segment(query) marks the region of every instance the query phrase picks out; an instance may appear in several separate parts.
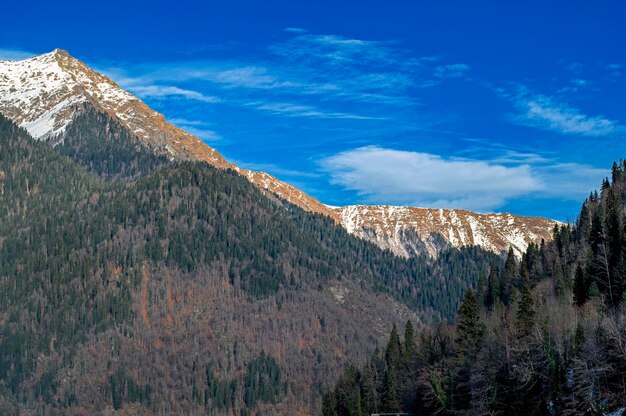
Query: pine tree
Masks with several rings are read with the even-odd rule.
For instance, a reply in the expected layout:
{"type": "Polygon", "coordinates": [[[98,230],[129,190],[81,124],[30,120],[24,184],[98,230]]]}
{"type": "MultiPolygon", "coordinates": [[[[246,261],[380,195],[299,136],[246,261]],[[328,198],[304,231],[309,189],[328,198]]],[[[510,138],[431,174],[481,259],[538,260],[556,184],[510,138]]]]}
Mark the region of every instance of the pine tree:
{"type": "Polygon", "coordinates": [[[588,241],[591,229],[591,216],[589,208],[589,199],[584,201],[578,218],[576,223],[575,236],[577,242],[579,243],[588,241]]]}
{"type": "Polygon", "coordinates": [[[533,298],[527,281],[525,282],[522,287],[520,299],[517,312],[518,332],[521,337],[526,337],[531,334],[535,323],[535,311],[533,298]]]}
{"type": "Polygon", "coordinates": [[[385,354],[385,358],[387,366],[387,368],[391,368],[398,369],[400,364],[403,353],[402,350],[402,344],[399,337],[396,325],[394,324],[391,331],[385,354]]]}
{"type": "Polygon", "coordinates": [[[412,360],[416,353],[416,335],[412,324],[410,320],[407,320],[405,327],[404,338],[403,361],[405,365],[408,365],[411,360],[412,360]]]}
{"type": "Polygon", "coordinates": [[[512,247],[510,247],[508,252],[507,257],[502,275],[501,281],[500,294],[500,298],[505,306],[509,306],[513,293],[514,285],[517,281],[518,277],[518,268],[515,257],[512,247]]]}
{"type": "Polygon", "coordinates": [[[456,364],[455,388],[454,403],[455,407],[461,409],[466,409],[471,405],[472,399],[472,390],[470,381],[471,367],[480,349],[480,343],[484,329],[479,316],[480,306],[473,292],[470,288],[465,294],[457,315],[457,321],[458,321],[455,340],[456,364]]]}
{"type": "Polygon", "coordinates": [[[614,306],[618,305],[621,301],[624,288],[624,281],[623,270],[624,266],[623,257],[623,243],[624,239],[623,234],[622,215],[622,202],[617,192],[611,187],[608,191],[606,201],[606,231],[608,250],[608,271],[609,279],[608,284],[610,287],[610,295],[609,302],[614,306]]]}
{"type": "Polygon", "coordinates": [[[372,363],[370,363],[364,368],[361,382],[362,390],[361,394],[363,406],[363,413],[367,415],[378,412],[381,405],[379,395],[376,384],[375,373],[372,363]]]}
{"type": "Polygon", "coordinates": [[[583,306],[588,299],[588,292],[589,288],[585,278],[585,276],[582,268],[579,264],[575,273],[573,292],[574,302],[577,306],[583,306]]]}
{"type": "Polygon", "coordinates": [[[499,282],[498,275],[497,266],[494,262],[491,267],[487,280],[487,285],[485,293],[484,302],[485,307],[489,310],[491,310],[495,302],[497,294],[496,288],[499,287],[499,282]]]}
{"type": "Polygon", "coordinates": [[[395,367],[390,367],[386,370],[383,387],[383,393],[382,408],[384,412],[400,412],[401,410],[400,401],[398,393],[398,376],[397,371],[395,367]]]}
{"type": "Polygon", "coordinates": [[[612,182],[613,184],[621,182],[623,180],[624,172],[621,167],[621,163],[620,162],[619,166],[617,162],[613,162],[612,167],[612,182]]]}
{"type": "Polygon", "coordinates": [[[560,261],[557,261],[555,268],[555,274],[554,279],[555,283],[554,288],[556,294],[559,298],[564,295],[566,286],[563,268],[560,261]]]}
{"type": "Polygon", "coordinates": [[[457,314],[457,327],[455,343],[457,353],[463,356],[470,357],[474,355],[477,351],[479,342],[482,335],[483,330],[479,315],[480,307],[472,289],[468,289],[465,294],[457,314]]]}

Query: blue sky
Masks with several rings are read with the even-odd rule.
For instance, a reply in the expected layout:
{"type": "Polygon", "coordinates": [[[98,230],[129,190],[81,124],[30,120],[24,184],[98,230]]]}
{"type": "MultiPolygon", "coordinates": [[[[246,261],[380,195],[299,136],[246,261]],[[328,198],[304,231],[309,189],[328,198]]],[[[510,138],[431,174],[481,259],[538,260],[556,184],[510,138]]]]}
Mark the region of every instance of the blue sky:
{"type": "Polygon", "coordinates": [[[548,2],[456,1],[267,1],[251,2],[164,3],[120,2],[75,5],[59,3],[38,5],[4,4],[0,27],[0,58],[20,58],[59,47],[108,75],[178,125],[204,139],[232,161],[249,168],[267,171],[331,205],[362,203],[464,208],[483,212],[502,211],[567,220],[575,217],[582,201],[599,184],[613,160],[625,156],[626,122],[626,1],[552,1],[548,2]]]}

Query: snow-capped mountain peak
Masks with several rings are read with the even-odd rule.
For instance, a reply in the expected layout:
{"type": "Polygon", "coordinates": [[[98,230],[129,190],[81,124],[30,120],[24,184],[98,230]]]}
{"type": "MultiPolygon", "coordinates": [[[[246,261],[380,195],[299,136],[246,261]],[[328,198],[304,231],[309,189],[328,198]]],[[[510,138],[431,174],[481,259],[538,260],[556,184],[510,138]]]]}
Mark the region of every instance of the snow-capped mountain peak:
{"type": "Polygon", "coordinates": [[[324,214],[336,218],[336,214],[318,201],[301,191],[263,172],[255,172],[240,168],[228,162],[214,149],[208,146],[198,138],[167,122],[164,116],[150,108],[138,98],[125,91],[109,78],[93,70],[64,50],[56,49],[49,53],[18,61],[0,61],[0,112],[27,130],[37,139],[55,142],[63,139],[63,133],[83,104],[88,104],[118,120],[141,140],[148,147],[157,153],[166,155],[172,160],[201,160],[219,168],[234,168],[260,188],[277,194],[287,200],[307,210],[324,214]]]}

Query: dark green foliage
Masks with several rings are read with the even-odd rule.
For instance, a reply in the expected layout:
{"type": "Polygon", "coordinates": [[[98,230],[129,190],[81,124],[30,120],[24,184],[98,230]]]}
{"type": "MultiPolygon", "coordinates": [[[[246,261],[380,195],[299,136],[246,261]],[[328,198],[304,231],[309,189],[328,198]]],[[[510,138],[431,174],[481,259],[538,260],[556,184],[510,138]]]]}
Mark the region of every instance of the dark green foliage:
{"type": "Polygon", "coordinates": [[[576,269],[573,289],[574,303],[579,306],[583,306],[589,297],[589,287],[582,268],[579,264],[576,269]]]}
{"type": "Polygon", "coordinates": [[[455,343],[458,354],[466,359],[470,359],[477,353],[478,345],[483,330],[479,321],[479,315],[480,307],[473,291],[470,289],[465,294],[457,315],[457,330],[455,343]]]}
{"type": "Polygon", "coordinates": [[[517,313],[517,317],[519,329],[518,331],[520,336],[525,337],[529,336],[531,334],[535,324],[535,315],[534,302],[528,282],[525,282],[522,287],[517,313]]]}
{"type": "Polygon", "coordinates": [[[415,355],[416,345],[416,336],[412,322],[408,320],[405,325],[404,337],[403,360],[403,365],[409,365],[410,356],[411,357],[415,355]]]}
{"type": "Polygon", "coordinates": [[[281,395],[285,393],[286,386],[281,377],[281,372],[274,358],[269,356],[262,352],[258,358],[249,363],[245,381],[245,388],[244,399],[246,404],[249,408],[253,408],[257,402],[276,403],[281,395]]]}
{"type": "Polygon", "coordinates": [[[456,370],[454,378],[454,401],[457,408],[466,409],[470,407],[472,397],[471,374],[470,374],[472,366],[480,349],[480,343],[484,329],[479,317],[480,306],[471,288],[465,294],[457,315],[457,326],[455,342],[456,357],[455,358],[455,366],[456,370]]]}
{"type": "Polygon", "coordinates": [[[403,354],[402,349],[402,345],[397,329],[395,325],[393,325],[389,340],[387,346],[385,354],[386,363],[388,367],[399,368],[401,360],[403,354]]]}
{"type": "Polygon", "coordinates": [[[514,253],[512,248],[509,248],[502,275],[500,279],[500,299],[506,307],[510,304],[514,288],[518,280],[518,268],[514,253]]]}
{"type": "Polygon", "coordinates": [[[323,407],[324,414],[329,414],[363,416],[361,393],[358,382],[360,375],[355,366],[349,366],[339,379],[332,395],[328,396],[326,400],[327,404],[323,407]]]}
{"type": "Polygon", "coordinates": [[[68,127],[61,142],[54,148],[61,154],[67,156],[88,170],[106,179],[121,179],[132,178],[155,170],[168,162],[166,156],[157,156],[149,150],[125,128],[106,114],[98,112],[87,104],[84,109],[79,113],[68,127]]]}
{"type": "Polygon", "coordinates": [[[121,409],[123,404],[137,402],[149,405],[152,399],[152,389],[150,385],[139,385],[133,378],[128,376],[123,369],[119,369],[113,374],[109,378],[111,397],[111,401],[114,409],[118,410],[121,409]]]}

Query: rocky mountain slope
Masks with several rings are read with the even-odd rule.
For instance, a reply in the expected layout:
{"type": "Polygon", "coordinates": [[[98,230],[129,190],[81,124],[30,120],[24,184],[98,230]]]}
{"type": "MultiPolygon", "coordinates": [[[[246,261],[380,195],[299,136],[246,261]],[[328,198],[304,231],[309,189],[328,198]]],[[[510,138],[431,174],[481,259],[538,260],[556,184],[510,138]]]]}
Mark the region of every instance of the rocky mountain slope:
{"type": "Polygon", "coordinates": [[[243,169],[227,161],[215,150],[196,137],[167,122],[163,115],[151,109],[139,99],[121,88],[110,79],[94,71],[61,49],[21,61],[0,61],[0,112],[28,131],[35,138],[57,144],[62,141],[68,127],[86,105],[108,114],[124,126],[151,150],[172,160],[201,160],[219,168],[233,168],[258,187],[271,192],[306,210],[327,215],[340,223],[350,232],[403,256],[426,252],[434,256],[439,249],[448,244],[453,246],[478,245],[497,253],[504,251],[511,245],[519,255],[531,241],[537,242],[543,238],[549,240],[555,221],[507,214],[482,215],[460,210],[440,211],[406,207],[378,207],[354,206],[331,208],[296,188],[266,173],[243,169]]]}
{"type": "Polygon", "coordinates": [[[456,247],[477,245],[487,250],[497,253],[506,252],[511,246],[518,257],[525,252],[530,242],[539,243],[543,240],[548,241],[552,239],[552,234],[556,221],[542,218],[517,216],[510,214],[480,214],[463,210],[384,206],[365,206],[358,205],[334,208],[341,220],[341,224],[351,233],[374,243],[384,249],[388,249],[398,255],[407,257],[426,252],[432,256],[436,256],[439,250],[448,245],[456,247]]]}

